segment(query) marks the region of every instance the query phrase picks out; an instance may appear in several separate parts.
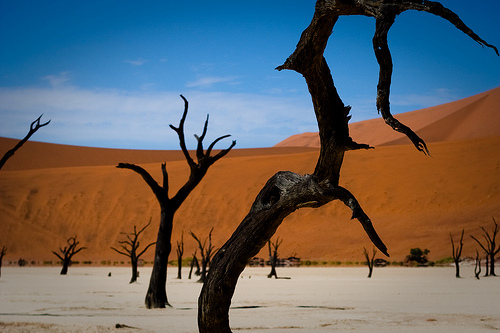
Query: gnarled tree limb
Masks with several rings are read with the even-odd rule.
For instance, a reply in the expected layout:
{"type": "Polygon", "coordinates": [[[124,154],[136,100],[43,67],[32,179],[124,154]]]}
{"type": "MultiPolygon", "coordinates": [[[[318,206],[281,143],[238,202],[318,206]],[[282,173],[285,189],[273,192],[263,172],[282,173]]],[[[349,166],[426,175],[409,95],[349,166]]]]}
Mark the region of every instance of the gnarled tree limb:
{"type": "MultiPolygon", "coordinates": [[[[198,301],[198,324],[200,333],[226,333],[231,332],[229,325],[229,309],[237,281],[249,259],[256,255],[272,236],[285,217],[301,207],[320,207],[333,200],[339,199],[353,211],[352,217],[358,219],[375,246],[387,255],[387,248],[375,231],[370,219],[361,208],[355,197],[347,190],[339,186],[340,171],[345,151],[355,149],[368,149],[368,145],[355,143],[349,135],[348,123],[350,107],[344,105],[337,92],[328,66],[323,54],[334,25],[340,15],[364,15],[376,18],[376,30],[374,40],[374,47],[380,67],[380,76],[377,94],[377,105],[387,123],[397,130],[407,135],[418,149],[427,153],[425,143],[410,129],[396,120],[390,113],[389,99],[392,70],[392,61],[387,43],[387,33],[397,15],[405,10],[412,9],[427,11],[445,18],[465,32],[466,27],[457,16],[435,2],[410,0],[318,0],[313,18],[310,24],[303,32],[295,50],[278,70],[294,70],[304,76],[310,92],[319,129],[321,150],[313,175],[299,175],[290,171],[279,172],[270,178],[258,195],[249,212],[230,238],[215,255],[209,272],[198,301]]],[[[468,35],[485,46],[491,46],[469,31],[468,35]]]]}

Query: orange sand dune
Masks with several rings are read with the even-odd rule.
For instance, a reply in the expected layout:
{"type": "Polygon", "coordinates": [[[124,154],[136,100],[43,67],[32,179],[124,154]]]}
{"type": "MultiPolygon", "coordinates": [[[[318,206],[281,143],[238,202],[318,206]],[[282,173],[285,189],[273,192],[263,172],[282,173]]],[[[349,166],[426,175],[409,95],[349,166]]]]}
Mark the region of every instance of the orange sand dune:
{"type": "MultiPolygon", "coordinates": [[[[33,143],[19,150],[0,172],[0,246],[4,245],[9,249],[4,260],[57,260],[51,252],[62,246],[67,238],[75,235],[87,249],[78,254],[78,261],[127,260],[111,250],[123,236],[120,232],[130,232],[134,225],[143,226],[152,218],[152,226],[145,231],[141,244],[155,241],[159,218],[159,208],[154,196],[141,177],[131,171],[114,168],[117,162],[141,163],[159,182],[161,175],[160,162],[167,161],[172,193],[184,183],[188,176],[188,167],[179,152],[123,151],[33,143]],[[39,163],[39,167],[22,168],[29,163],[39,163]],[[73,165],[78,157],[80,165],[73,165]]],[[[462,133],[478,133],[474,126],[480,126],[489,137],[476,138],[473,134],[459,141],[450,125],[442,136],[448,141],[428,143],[432,157],[425,156],[410,145],[384,146],[372,150],[347,152],[342,170],[341,184],[355,195],[389,249],[392,260],[401,260],[414,247],[429,248],[431,260],[451,256],[450,231],[456,237],[465,228],[464,255],[473,256],[477,247],[469,235],[481,235],[480,225],[490,228],[494,216],[500,223],[500,135],[487,132],[493,120],[479,116],[473,120],[454,120],[462,133]]],[[[219,248],[245,216],[257,194],[268,179],[277,171],[288,170],[303,174],[313,172],[318,153],[318,149],[290,148],[270,148],[251,150],[236,150],[212,166],[205,178],[189,197],[177,213],[174,223],[172,260],[175,256],[175,244],[184,230],[185,256],[190,256],[195,251],[195,241],[187,234],[191,230],[203,239],[213,226],[213,244],[219,248]]],[[[372,245],[357,221],[350,220],[351,212],[339,201],[317,209],[301,209],[285,219],[276,234],[284,240],[280,248],[280,256],[296,255],[303,259],[320,260],[361,261],[363,246],[371,250],[372,245]]],[[[468,99],[456,102],[460,110],[475,105],[490,105],[489,98],[497,89],[470,103],[468,99]]],[[[428,120],[421,128],[438,137],[440,127],[428,120]]],[[[453,115],[466,117],[463,112],[455,111],[442,116],[442,120],[453,115]]],[[[145,260],[152,261],[153,249],[144,256],[145,260]]],[[[472,108],[471,113],[480,114],[472,108]]],[[[259,255],[266,256],[265,250],[259,255]]]]}
{"type": "MultiPolygon", "coordinates": [[[[173,161],[184,160],[184,156],[181,150],[148,150],[114,149],[99,148],[75,146],[28,141],[15,153],[15,157],[8,160],[2,170],[23,170],[64,167],[111,165],[116,165],[120,162],[125,162],[137,164],[154,163],[160,163],[173,161]]],[[[296,147],[282,147],[279,149],[267,148],[238,149],[231,152],[232,156],[276,155],[310,151],[315,150],[310,148],[304,147],[298,150],[296,147]]],[[[3,154],[14,147],[19,140],[15,139],[0,137],[0,153],[3,154]]]]}
{"type": "MultiPolygon", "coordinates": [[[[395,115],[396,118],[416,131],[426,143],[477,138],[500,135],[500,87],[476,95],[453,102],[424,109],[395,115]]],[[[349,125],[351,137],[358,143],[364,143],[373,146],[411,144],[407,137],[394,131],[384,122],[382,118],[378,118],[354,123],[349,125]]],[[[312,133],[308,132],[292,136],[275,145],[275,147],[320,147],[318,133],[312,133]]]]}

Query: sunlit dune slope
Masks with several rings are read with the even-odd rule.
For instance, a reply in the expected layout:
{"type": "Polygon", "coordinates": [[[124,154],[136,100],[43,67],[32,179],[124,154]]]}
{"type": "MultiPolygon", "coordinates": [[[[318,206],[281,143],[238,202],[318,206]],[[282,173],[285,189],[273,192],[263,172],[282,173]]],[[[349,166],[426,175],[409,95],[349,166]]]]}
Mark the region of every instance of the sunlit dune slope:
{"type": "MultiPolygon", "coordinates": [[[[449,103],[415,111],[395,115],[396,118],[416,131],[426,143],[479,138],[500,135],[500,87],[479,94],[449,103]]],[[[409,144],[410,142],[403,134],[393,131],[380,116],[378,118],[360,122],[353,123],[349,125],[351,137],[357,142],[375,146],[409,144]]],[[[318,133],[302,133],[290,137],[277,144],[275,147],[320,147],[318,133]]]]}
{"type": "MultiPolygon", "coordinates": [[[[159,207],[153,194],[140,176],[131,171],[115,168],[117,162],[141,163],[159,182],[161,178],[160,162],[166,161],[173,194],[188,178],[188,166],[181,156],[170,158],[172,152],[125,151],[127,155],[113,156],[119,152],[112,150],[53,145],[50,157],[56,167],[40,162],[40,168],[13,169],[14,161],[20,165],[29,160],[31,164],[48,156],[39,156],[35,153],[48,148],[43,143],[35,143],[39,146],[29,154],[21,154],[24,147],[6,165],[11,164],[11,169],[0,170],[0,246],[4,245],[9,249],[4,260],[57,260],[51,252],[64,245],[67,238],[75,235],[87,249],[78,254],[78,261],[127,260],[110,249],[124,236],[119,233],[132,231],[134,225],[143,226],[152,218],[152,226],[143,233],[142,245],[155,240],[159,221],[159,207]],[[86,148],[94,162],[75,166],[70,158],[73,148],[81,156],[86,148]]],[[[480,225],[489,229],[494,216],[500,223],[500,135],[487,129],[491,127],[490,113],[472,108],[471,113],[484,115],[469,121],[454,121],[458,129],[447,128],[443,139],[428,145],[433,157],[424,156],[411,145],[380,146],[369,151],[351,151],[346,154],[340,183],[355,195],[388,248],[392,260],[402,260],[412,247],[429,248],[431,260],[451,256],[450,231],[456,238],[465,228],[464,255],[473,256],[478,247],[468,235],[481,235],[480,225]],[[457,137],[454,133],[478,133],[468,126],[485,128],[483,136],[457,137]]],[[[175,256],[175,245],[184,230],[185,256],[190,256],[195,250],[195,242],[188,234],[191,230],[203,239],[213,226],[213,244],[219,248],[243,219],[260,189],[276,171],[289,170],[302,174],[313,172],[318,153],[318,149],[294,148],[270,148],[261,150],[235,150],[212,166],[200,185],[193,191],[176,215],[174,223],[172,260],[175,256]]],[[[295,255],[303,259],[318,260],[362,261],[363,246],[370,250],[372,246],[357,220],[350,220],[351,212],[339,201],[317,209],[302,209],[287,217],[275,235],[284,239],[279,251],[282,257],[295,255]]],[[[441,130],[434,123],[421,127],[422,131],[441,130]]],[[[490,104],[478,99],[474,104],[478,107],[490,104]]],[[[153,249],[144,256],[145,260],[152,261],[153,249]]],[[[260,256],[268,255],[263,251],[260,256]]]]}

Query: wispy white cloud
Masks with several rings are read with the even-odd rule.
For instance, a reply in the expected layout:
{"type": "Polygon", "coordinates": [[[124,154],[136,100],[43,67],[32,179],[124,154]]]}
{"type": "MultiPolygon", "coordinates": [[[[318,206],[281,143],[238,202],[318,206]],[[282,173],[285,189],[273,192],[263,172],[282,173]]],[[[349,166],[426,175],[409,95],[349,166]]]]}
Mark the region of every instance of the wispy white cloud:
{"type": "MultiPolygon", "coordinates": [[[[156,149],[178,149],[177,135],[167,125],[177,124],[182,114],[184,104],[178,93],[168,92],[159,92],[153,93],[145,91],[133,92],[114,90],[90,90],[73,87],[49,88],[0,88],[0,112],[2,120],[0,124],[0,136],[19,138],[25,135],[27,125],[42,113],[46,119],[52,120],[49,128],[37,134],[35,140],[66,144],[121,148],[156,149]]],[[[191,148],[195,146],[194,133],[200,134],[207,114],[211,114],[206,143],[222,135],[231,134],[233,139],[237,140],[239,148],[271,146],[293,134],[317,130],[312,108],[307,98],[295,98],[266,95],[213,92],[191,91],[183,93],[189,102],[189,114],[185,125],[186,137],[191,148]]]]}
{"type": "Polygon", "coordinates": [[[66,71],[55,75],[48,75],[41,78],[43,80],[47,81],[53,87],[59,87],[70,80],[69,73],[70,72],[66,71]]]}
{"type": "Polygon", "coordinates": [[[226,83],[237,84],[237,77],[232,76],[226,77],[208,76],[204,76],[206,77],[201,77],[196,80],[196,81],[189,82],[185,85],[190,88],[196,88],[211,87],[216,84],[221,83],[226,83]]]}
{"type": "Polygon", "coordinates": [[[147,59],[139,58],[135,60],[126,60],[123,62],[136,66],[140,66],[144,64],[149,61],[147,59]]]}

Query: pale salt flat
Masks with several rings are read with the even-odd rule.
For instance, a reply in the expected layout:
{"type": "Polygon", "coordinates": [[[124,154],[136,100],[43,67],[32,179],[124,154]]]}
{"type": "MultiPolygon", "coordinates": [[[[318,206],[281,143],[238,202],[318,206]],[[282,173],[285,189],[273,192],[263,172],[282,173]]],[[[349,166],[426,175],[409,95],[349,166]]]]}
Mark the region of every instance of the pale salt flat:
{"type": "MultiPolygon", "coordinates": [[[[368,269],[364,267],[348,267],[278,268],[278,274],[291,279],[267,279],[270,268],[247,268],[242,274],[233,298],[230,320],[232,330],[236,332],[419,332],[488,332],[500,330],[500,277],[488,277],[475,280],[472,266],[463,266],[461,279],[454,278],[454,267],[434,268],[409,268],[395,267],[375,268],[372,279],[367,278],[368,269]]],[[[58,267],[7,267],[2,268],[0,283],[0,332],[197,332],[197,299],[202,285],[186,278],[188,270],[183,270],[184,280],[176,280],[176,268],[170,268],[167,291],[172,308],[148,310],[143,305],[151,268],[141,268],[139,283],[129,284],[130,267],[70,267],[68,276],[60,276],[58,267]],[[116,328],[116,324],[127,325],[123,328],[116,328]]]]}

